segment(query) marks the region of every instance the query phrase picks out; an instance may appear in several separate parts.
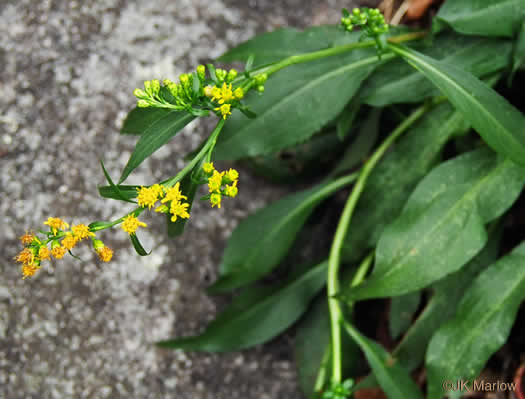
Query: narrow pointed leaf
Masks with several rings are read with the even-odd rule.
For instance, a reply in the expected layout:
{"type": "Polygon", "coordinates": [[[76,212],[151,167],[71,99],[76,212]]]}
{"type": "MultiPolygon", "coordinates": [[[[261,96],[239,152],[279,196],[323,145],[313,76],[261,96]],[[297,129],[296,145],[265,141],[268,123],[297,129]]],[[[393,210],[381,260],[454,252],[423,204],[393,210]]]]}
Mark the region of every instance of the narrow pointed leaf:
{"type": "Polygon", "coordinates": [[[490,356],[506,342],[520,305],[525,298],[525,244],[521,244],[508,255],[499,260],[477,277],[461,301],[454,318],[440,329],[432,339],[428,349],[426,361],[429,385],[429,399],[437,399],[443,397],[442,382],[446,380],[470,380],[478,376],[490,356]]]}
{"type": "Polygon", "coordinates": [[[293,65],[277,73],[267,81],[264,95],[252,92],[247,95],[246,101],[257,115],[255,119],[247,120],[241,113],[234,113],[229,119],[218,141],[214,155],[217,159],[234,160],[273,152],[307,140],[340,113],[359,88],[362,82],[378,64],[377,56],[374,50],[365,49],[338,56],[331,57],[303,64],[293,65]]]}
{"type": "Polygon", "coordinates": [[[99,186],[98,189],[100,195],[105,198],[109,198],[118,200],[122,200],[122,196],[128,200],[130,200],[137,197],[137,189],[140,186],[132,185],[120,185],[115,187],[111,186],[99,186]]]}
{"type": "Polygon", "coordinates": [[[149,253],[144,249],[137,236],[135,235],[137,234],[130,234],[130,238],[136,252],[141,256],[147,256],[152,252],[150,251],[149,253]]]}
{"type": "Polygon", "coordinates": [[[337,190],[354,180],[352,178],[342,178],[330,183],[322,184],[311,189],[288,196],[260,210],[242,221],[232,234],[227,244],[219,270],[219,278],[216,283],[209,288],[209,292],[222,292],[231,290],[255,281],[269,272],[284,258],[295,239],[297,234],[317,205],[337,190]]]}
{"type": "Polygon", "coordinates": [[[122,193],[119,187],[120,186],[115,185],[105,167],[102,160],[100,160],[100,163],[105,177],[116,199],[126,202],[135,203],[135,201],[132,201],[129,197],[129,192],[127,196],[122,193]]]}
{"type": "Polygon", "coordinates": [[[120,131],[121,134],[127,134],[140,135],[146,131],[151,125],[172,111],[167,109],[159,108],[142,108],[136,107],[129,112],[125,119],[122,127],[120,131]]]}
{"type": "Polygon", "coordinates": [[[494,150],[520,164],[525,165],[525,117],[502,97],[488,86],[469,73],[457,68],[453,65],[435,60],[406,47],[395,45],[390,45],[391,49],[402,57],[424,75],[445,94],[453,105],[462,112],[463,116],[494,150]]]}
{"type": "Polygon", "coordinates": [[[421,299],[421,292],[415,292],[392,298],[391,301],[390,307],[389,328],[391,337],[397,339],[411,325],[413,317],[419,306],[421,299]]]}
{"type": "Polygon", "coordinates": [[[385,394],[391,399],[424,399],[417,386],[408,373],[399,363],[395,361],[385,349],[375,342],[361,334],[352,326],[345,322],[345,329],[348,333],[360,347],[364,353],[373,372],[385,394]]]}
{"type": "Polygon", "coordinates": [[[350,299],[360,299],[393,296],[400,295],[418,290],[458,270],[477,254],[485,245],[487,238],[485,224],[498,217],[509,208],[518,196],[525,181],[525,168],[519,166],[507,159],[503,159],[487,149],[480,149],[455,158],[436,167],[418,186],[412,194],[399,218],[384,231],[379,241],[376,251],[376,262],[372,275],[365,283],[347,292],[350,299]]]}
{"type": "Polygon", "coordinates": [[[327,263],[323,262],[289,283],[275,287],[253,287],[247,290],[237,297],[229,307],[198,336],[159,342],[158,345],[162,347],[190,350],[214,352],[232,351],[246,348],[263,343],[273,338],[293,324],[306,310],[311,300],[324,286],[327,263]]]}
{"type": "Polygon", "coordinates": [[[438,29],[444,24],[451,26],[454,30],[460,33],[465,34],[487,36],[497,36],[512,37],[516,31],[518,25],[525,17],[525,8],[522,0],[447,0],[440,9],[436,17],[437,25],[434,29],[438,29]]]}
{"type": "Polygon", "coordinates": [[[124,169],[120,178],[119,183],[123,182],[135,168],[137,168],[143,161],[171,139],[177,133],[196,117],[184,112],[172,111],[164,116],[148,127],[140,137],[133,152],[124,169]]]}

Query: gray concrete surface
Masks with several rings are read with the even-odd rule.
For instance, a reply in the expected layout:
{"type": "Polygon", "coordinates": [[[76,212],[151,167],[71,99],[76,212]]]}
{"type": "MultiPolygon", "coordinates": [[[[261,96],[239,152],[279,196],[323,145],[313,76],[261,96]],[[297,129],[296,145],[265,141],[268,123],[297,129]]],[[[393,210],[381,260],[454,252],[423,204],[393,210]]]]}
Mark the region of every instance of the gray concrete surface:
{"type": "MultiPolygon", "coordinates": [[[[77,251],[83,262],[70,257],[44,266],[36,278],[23,280],[12,258],[20,248],[17,238],[27,229],[38,229],[49,216],[60,216],[70,223],[112,219],[128,209],[119,202],[100,199],[95,188],[104,181],[97,159],[102,158],[112,176],[118,176],[133,149],[135,138],[116,133],[134,101],[131,92],[146,79],[177,76],[257,33],[281,26],[299,26],[337,22],[340,8],[351,4],[343,1],[194,0],[132,1],[4,0],[0,2],[0,238],[0,398],[175,398],[180,399],[299,398],[289,336],[241,353],[214,355],[154,349],[152,341],[200,332],[224,303],[206,296],[203,289],[215,278],[217,265],[229,233],[246,214],[283,194],[285,189],[270,185],[241,169],[240,196],[217,211],[202,203],[194,206],[191,223],[183,237],[171,242],[166,236],[162,217],[146,216],[149,227],[140,232],[144,245],[154,250],[152,256],[141,258],[134,253],[123,230],[105,231],[101,236],[115,251],[114,262],[100,264],[85,243],[77,251]]],[[[136,171],[129,183],[146,184],[169,177],[183,165],[181,155],[194,148],[206,134],[205,124],[194,123],[136,171]]]]}

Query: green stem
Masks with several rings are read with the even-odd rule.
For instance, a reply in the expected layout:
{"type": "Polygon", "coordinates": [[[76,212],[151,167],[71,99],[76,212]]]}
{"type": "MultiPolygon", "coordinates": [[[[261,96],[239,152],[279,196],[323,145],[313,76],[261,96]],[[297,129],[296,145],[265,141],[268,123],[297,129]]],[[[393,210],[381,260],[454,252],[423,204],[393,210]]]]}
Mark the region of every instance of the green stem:
{"type": "Polygon", "coordinates": [[[399,136],[404,132],[425,113],[429,108],[428,104],[418,108],[394,130],[367,161],[361,171],[352,191],[347,200],[337,227],[330,252],[328,264],[327,290],[331,323],[332,343],[332,383],[341,383],[342,373],[341,331],[340,326],[342,320],[342,314],[338,301],[335,297],[339,290],[339,285],[338,274],[339,270],[341,249],[351,220],[352,215],[358,200],[364,188],[369,175],[386,151],[399,136]]]}

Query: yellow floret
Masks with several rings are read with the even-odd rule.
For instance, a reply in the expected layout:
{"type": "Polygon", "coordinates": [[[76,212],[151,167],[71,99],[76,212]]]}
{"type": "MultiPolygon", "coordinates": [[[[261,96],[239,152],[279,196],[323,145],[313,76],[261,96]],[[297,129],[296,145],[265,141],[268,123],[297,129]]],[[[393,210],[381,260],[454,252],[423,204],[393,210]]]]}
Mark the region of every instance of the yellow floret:
{"type": "Polygon", "coordinates": [[[137,198],[139,206],[143,207],[143,208],[147,207],[150,209],[154,206],[159,197],[162,196],[163,190],[159,184],[156,184],[150,187],[143,187],[137,188],[138,194],[137,198]]]}
{"type": "Polygon", "coordinates": [[[68,224],[59,218],[49,217],[47,221],[43,224],[50,226],[51,230],[55,236],[57,234],[57,230],[63,230],[68,228],[69,226],[68,224]]]}
{"type": "Polygon", "coordinates": [[[219,191],[222,184],[222,180],[224,173],[225,172],[218,172],[217,170],[213,170],[213,174],[208,180],[209,192],[211,193],[212,192],[219,191]]]}
{"type": "Polygon", "coordinates": [[[238,192],[237,184],[237,180],[235,181],[234,181],[232,185],[228,185],[225,187],[224,194],[232,198],[236,196],[238,192]]]}
{"type": "Polygon", "coordinates": [[[204,172],[208,174],[212,173],[214,171],[214,167],[213,162],[206,162],[208,163],[204,163],[202,169],[203,167],[204,172]]]}
{"type": "Polygon", "coordinates": [[[38,265],[32,264],[24,264],[22,267],[22,271],[23,279],[33,276],[40,267],[38,265]]]}
{"type": "Polygon", "coordinates": [[[185,219],[189,218],[190,214],[188,213],[187,209],[190,205],[188,203],[184,203],[172,201],[171,203],[170,210],[171,215],[172,213],[171,221],[174,222],[176,221],[178,216],[179,217],[185,219]]]}
{"type": "Polygon", "coordinates": [[[18,262],[25,264],[30,264],[32,263],[34,259],[34,255],[33,251],[29,248],[24,248],[14,259],[18,262]]]}
{"type": "Polygon", "coordinates": [[[147,227],[147,224],[144,223],[138,220],[138,218],[133,215],[129,215],[124,218],[122,225],[122,229],[128,233],[129,234],[134,234],[138,228],[139,227],[147,227]]]}
{"type": "Polygon", "coordinates": [[[223,104],[231,101],[235,99],[235,98],[232,91],[232,84],[226,85],[228,84],[224,83],[221,89],[221,94],[220,98],[218,102],[219,104],[223,104]]]}
{"type": "Polygon", "coordinates": [[[213,109],[221,112],[223,119],[226,119],[228,115],[231,115],[231,105],[229,104],[224,104],[219,107],[213,109]]]}
{"type": "Polygon", "coordinates": [[[51,250],[51,254],[54,258],[59,259],[63,258],[67,250],[65,247],[61,246],[56,246],[51,250]]]}
{"type": "Polygon", "coordinates": [[[113,252],[109,247],[105,246],[103,247],[98,249],[97,252],[98,255],[100,259],[104,262],[108,262],[112,259],[113,255],[113,252]]]}
{"type": "Polygon", "coordinates": [[[225,176],[228,180],[232,182],[237,180],[239,176],[239,173],[234,169],[230,168],[225,174],[225,176]]]}
{"type": "Polygon", "coordinates": [[[75,237],[79,240],[90,237],[94,237],[95,235],[94,233],[90,231],[89,227],[83,224],[79,224],[77,225],[73,225],[71,229],[75,237]]]}
{"type": "Polygon", "coordinates": [[[27,245],[31,244],[34,238],[34,234],[30,232],[26,232],[25,234],[20,237],[20,242],[21,240],[22,244],[27,245]]]}
{"type": "Polygon", "coordinates": [[[38,256],[40,259],[41,260],[45,260],[50,259],[50,252],[47,246],[44,245],[40,247],[38,252],[38,256]]]}
{"type": "Polygon", "coordinates": [[[160,202],[165,203],[169,201],[175,201],[175,202],[179,201],[183,199],[187,199],[187,197],[183,195],[182,194],[180,190],[180,182],[177,182],[174,187],[169,188],[166,190],[166,194],[163,200],[160,202]]]}
{"type": "Polygon", "coordinates": [[[234,94],[235,98],[239,100],[243,98],[244,96],[244,92],[242,88],[241,87],[237,87],[239,88],[235,89],[234,94]]]}
{"type": "Polygon", "coordinates": [[[61,243],[65,249],[70,250],[78,243],[79,239],[70,232],[68,232],[65,236],[61,243]]]}

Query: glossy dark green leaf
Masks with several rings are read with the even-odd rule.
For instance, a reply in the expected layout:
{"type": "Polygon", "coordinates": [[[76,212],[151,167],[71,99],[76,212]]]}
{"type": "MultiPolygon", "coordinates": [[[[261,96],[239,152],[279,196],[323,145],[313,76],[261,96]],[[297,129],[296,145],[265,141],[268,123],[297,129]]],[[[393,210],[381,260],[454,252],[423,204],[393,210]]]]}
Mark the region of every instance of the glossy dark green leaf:
{"type": "Polygon", "coordinates": [[[383,229],[398,216],[410,194],[417,184],[437,161],[443,147],[452,135],[468,128],[459,112],[455,112],[449,104],[442,104],[430,111],[401,137],[391,150],[371,173],[364,190],[355,210],[343,248],[343,258],[354,261],[360,259],[366,251],[375,246],[383,229]]]}
{"type": "Polygon", "coordinates": [[[132,154],[125,167],[119,180],[119,183],[123,182],[135,168],[139,166],[143,161],[171,139],[177,133],[196,117],[185,112],[171,111],[149,126],[140,137],[132,154]]]}
{"type": "Polygon", "coordinates": [[[345,329],[349,334],[361,348],[366,357],[374,375],[385,393],[390,399],[424,399],[417,386],[408,373],[399,363],[394,361],[390,355],[385,349],[375,342],[369,339],[360,333],[352,326],[345,322],[345,329]]]}
{"type": "Polygon", "coordinates": [[[134,248],[139,255],[142,256],[148,256],[151,252],[149,253],[144,249],[137,236],[135,235],[137,234],[130,234],[130,238],[134,248]]]}
{"type": "Polygon", "coordinates": [[[297,143],[305,141],[338,115],[360,87],[361,83],[378,64],[377,57],[373,49],[363,49],[339,56],[335,56],[303,64],[293,65],[277,73],[266,82],[264,95],[252,92],[247,95],[246,101],[257,115],[255,119],[248,120],[241,113],[234,113],[229,119],[219,139],[214,155],[218,159],[233,160],[265,154],[289,147],[297,143]]]}
{"type": "Polygon", "coordinates": [[[130,134],[139,135],[143,133],[155,122],[163,117],[167,114],[171,112],[170,110],[161,108],[142,108],[136,107],[129,112],[125,119],[122,127],[120,131],[121,134],[130,134]]]}
{"type": "Polygon", "coordinates": [[[105,198],[109,198],[119,200],[123,197],[129,200],[133,199],[133,198],[137,197],[137,189],[141,186],[131,185],[118,185],[118,191],[115,187],[109,186],[99,186],[98,189],[100,195],[105,198]]]}
{"type": "Polygon", "coordinates": [[[389,328],[392,338],[396,339],[404,332],[405,332],[412,322],[413,317],[419,306],[421,298],[421,292],[415,292],[392,298],[391,301],[390,307],[389,328]]]}
{"type": "Polygon", "coordinates": [[[242,61],[246,62],[252,54],[254,56],[253,66],[258,66],[281,60],[283,58],[305,52],[309,52],[330,47],[337,37],[344,35],[345,32],[332,25],[324,25],[310,28],[304,31],[300,31],[293,28],[283,28],[267,33],[259,35],[229,50],[218,59],[220,62],[242,61]]]}
{"type": "Polygon", "coordinates": [[[510,254],[504,257],[492,265],[477,277],[460,302],[455,317],[442,327],[438,331],[430,342],[426,358],[426,364],[428,379],[428,391],[430,399],[437,399],[443,397],[442,382],[446,380],[469,380],[477,377],[491,355],[501,347],[506,341],[520,305],[525,298],[525,244],[521,244],[510,254]]]}
{"type": "Polygon", "coordinates": [[[470,74],[450,64],[432,59],[406,47],[395,45],[390,45],[391,49],[402,57],[423,74],[444,93],[455,107],[462,112],[463,116],[493,149],[520,164],[525,164],[525,117],[502,97],[488,86],[470,74]]]}
{"type": "Polygon", "coordinates": [[[345,177],[332,182],[319,185],[311,189],[290,195],[258,211],[241,222],[232,234],[227,244],[219,269],[219,279],[210,287],[209,292],[226,292],[252,282],[270,272],[284,258],[295,239],[297,234],[317,205],[329,196],[352,180],[345,177]]]}
{"type": "Polygon", "coordinates": [[[376,262],[372,275],[361,285],[347,292],[350,299],[359,299],[395,296],[419,290],[451,273],[457,271],[478,253],[485,245],[487,238],[485,224],[498,217],[508,209],[518,196],[525,182],[525,168],[499,156],[486,149],[480,149],[455,158],[438,166],[419,184],[410,197],[399,218],[384,230],[376,250],[376,262]]]}
{"type": "MultiPolygon", "coordinates": [[[[443,34],[436,37],[428,47],[416,47],[424,54],[436,59],[442,60],[472,74],[477,77],[483,77],[503,69],[507,66],[513,43],[509,40],[491,38],[460,36],[453,34],[443,34]]],[[[426,98],[439,95],[439,90],[420,73],[409,66],[401,59],[395,59],[378,68],[364,83],[359,93],[360,100],[373,106],[383,106],[395,103],[409,103],[418,102],[426,98]]]]}
{"type": "Polygon", "coordinates": [[[441,28],[443,24],[448,25],[458,32],[464,34],[487,36],[501,36],[510,37],[514,35],[517,29],[517,25],[525,18],[525,8],[522,0],[447,0],[441,7],[436,17],[436,25],[433,29],[437,30],[441,28]]]}
{"type": "Polygon", "coordinates": [[[293,324],[306,310],[311,300],[321,289],[325,283],[327,263],[323,262],[289,283],[275,287],[251,287],[238,296],[228,308],[214,321],[207,328],[201,335],[162,342],[157,344],[162,347],[201,351],[216,352],[239,350],[263,343],[273,338],[293,324]]]}

